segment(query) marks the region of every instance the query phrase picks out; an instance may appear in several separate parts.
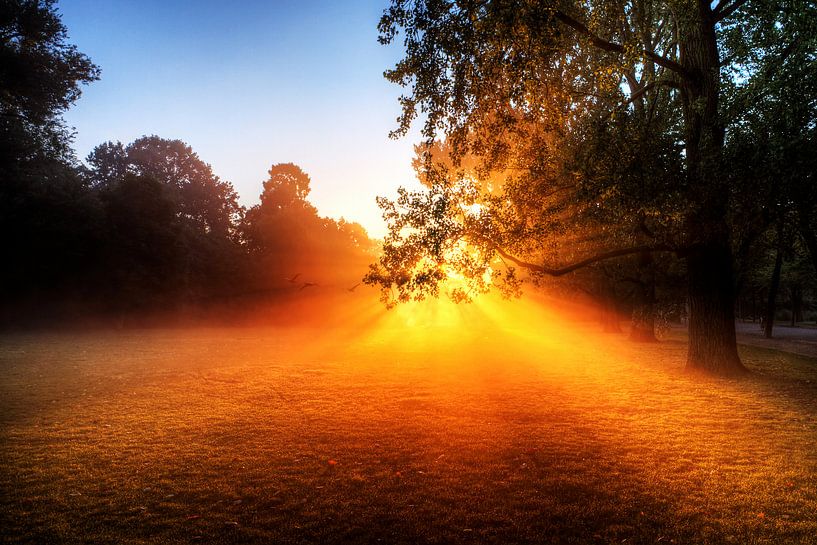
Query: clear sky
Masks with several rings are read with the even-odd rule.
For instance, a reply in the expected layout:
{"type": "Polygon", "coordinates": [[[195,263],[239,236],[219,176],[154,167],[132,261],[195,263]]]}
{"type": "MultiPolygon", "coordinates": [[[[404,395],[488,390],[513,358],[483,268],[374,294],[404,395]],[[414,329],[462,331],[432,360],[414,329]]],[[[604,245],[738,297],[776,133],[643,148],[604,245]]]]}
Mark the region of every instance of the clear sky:
{"type": "Polygon", "coordinates": [[[210,0],[61,0],[57,5],[73,43],[102,69],[102,79],[84,88],[83,96],[64,117],[76,130],[75,149],[82,159],[99,143],[119,140],[126,144],[145,134],[185,140],[221,178],[232,182],[246,206],[256,203],[270,164],[294,161],[312,177],[311,199],[323,215],[361,222],[375,237],[385,232],[374,197],[393,194],[398,185],[414,185],[410,162],[418,132],[396,141],[388,139],[388,132],[396,126],[400,88],[384,80],[382,73],[401,57],[400,47],[379,45],[376,24],[388,0],[267,0],[216,1],[210,0]]]}

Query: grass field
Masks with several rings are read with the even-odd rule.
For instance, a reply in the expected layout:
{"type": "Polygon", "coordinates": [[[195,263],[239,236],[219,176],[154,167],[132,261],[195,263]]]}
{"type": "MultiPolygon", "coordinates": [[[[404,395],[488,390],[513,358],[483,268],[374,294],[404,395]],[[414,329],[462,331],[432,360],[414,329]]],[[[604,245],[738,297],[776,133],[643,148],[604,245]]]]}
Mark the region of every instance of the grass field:
{"type": "Polygon", "coordinates": [[[5,334],[0,339],[0,526],[3,543],[739,543],[817,543],[817,361],[754,348],[741,352],[753,376],[739,381],[704,379],[682,373],[685,348],[680,337],[649,346],[631,346],[615,336],[600,336],[592,326],[566,323],[544,309],[529,308],[522,314],[499,307],[437,305],[431,311],[408,307],[387,314],[374,309],[338,327],[199,328],[86,333],[5,334]]]}

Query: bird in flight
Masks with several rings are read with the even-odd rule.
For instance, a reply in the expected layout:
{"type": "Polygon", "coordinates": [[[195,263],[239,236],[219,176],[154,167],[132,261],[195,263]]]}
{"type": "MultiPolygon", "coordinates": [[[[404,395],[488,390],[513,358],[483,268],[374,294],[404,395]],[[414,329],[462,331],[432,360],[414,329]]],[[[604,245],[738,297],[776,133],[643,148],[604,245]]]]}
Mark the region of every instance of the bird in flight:
{"type": "Polygon", "coordinates": [[[287,278],[288,281],[292,283],[295,283],[297,279],[300,275],[300,273],[298,273],[296,274],[290,278],[287,278]]]}
{"type": "Polygon", "coordinates": [[[301,285],[300,290],[303,290],[310,287],[317,286],[318,284],[310,282],[305,282],[301,285]]]}
{"type": "Polygon", "coordinates": [[[349,288],[347,288],[347,291],[352,292],[354,292],[356,288],[360,285],[360,282],[349,288]]]}

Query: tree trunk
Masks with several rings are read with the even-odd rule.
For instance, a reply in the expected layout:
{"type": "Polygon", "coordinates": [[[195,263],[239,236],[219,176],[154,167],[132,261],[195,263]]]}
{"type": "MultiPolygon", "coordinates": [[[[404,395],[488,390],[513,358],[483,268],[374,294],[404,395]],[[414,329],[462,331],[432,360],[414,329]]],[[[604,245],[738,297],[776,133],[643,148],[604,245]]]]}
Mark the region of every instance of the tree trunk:
{"type": "Polygon", "coordinates": [[[652,253],[648,252],[639,253],[638,266],[639,282],[636,286],[635,292],[636,296],[632,319],[632,323],[629,337],[631,341],[642,342],[656,342],[655,329],[655,311],[656,301],[654,265],[652,253]]]}
{"type": "Polygon", "coordinates": [[[684,70],[680,91],[683,105],[685,151],[688,177],[686,222],[690,248],[686,256],[690,307],[687,369],[721,375],[733,376],[747,372],[737,353],[734,308],[734,279],[729,227],[726,222],[729,195],[726,179],[720,175],[725,132],[719,118],[720,61],[712,5],[708,0],[683,3],[679,15],[679,61],[684,70]]]}
{"type": "Polygon", "coordinates": [[[751,310],[752,321],[753,325],[756,321],[757,317],[756,293],[754,289],[752,289],[751,310]]]}
{"type": "Polygon", "coordinates": [[[799,211],[799,221],[800,233],[808,249],[814,265],[815,271],[817,271],[817,235],[815,235],[814,231],[811,227],[809,215],[807,211],[802,208],[799,211]]]}
{"type": "Polygon", "coordinates": [[[709,245],[700,245],[692,249],[687,257],[688,281],[690,310],[689,323],[689,340],[687,370],[702,371],[728,376],[740,375],[747,371],[738,357],[736,342],[731,252],[728,246],[714,243],[709,245]]]}
{"type": "Polygon", "coordinates": [[[770,281],[766,307],[765,312],[765,316],[764,337],[768,339],[772,338],[777,294],[779,288],[783,257],[783,253],[780,246],[783,242],[779,239],[783,237],[779,235],[778,246],[776,253],[775,263],[770,281]]]}
{"type": "Polygon", "coordinates": [[[598,298],[601,306],[599,318],[602,329],[604,333],[621,333],[620,318],[618,313],[614,288],[608,281],[598,281],[598,298]]]}
{"type": "Polygon", "coordinates": [[[791,326],[795,327],[797,323],[803,321],[803,314],[802,310],[803,306],[803,296],[801,286],[797,284],[795,284],[790,287],[791,304],[791,326]]]}
{"type": "Polygon", "coordinates": [[[621,333],[621,327],[617,313],[609,308],[605,308],[602,312],[602,328],[604,333],[621,333]]]}

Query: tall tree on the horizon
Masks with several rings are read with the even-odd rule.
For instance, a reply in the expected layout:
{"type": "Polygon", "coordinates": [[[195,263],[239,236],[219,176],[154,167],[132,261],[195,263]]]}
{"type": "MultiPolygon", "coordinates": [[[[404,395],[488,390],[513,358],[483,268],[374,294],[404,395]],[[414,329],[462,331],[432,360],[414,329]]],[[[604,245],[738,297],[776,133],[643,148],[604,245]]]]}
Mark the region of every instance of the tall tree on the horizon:
{"type": "Polygon", "coordinates": [[[359,277],[371,257],[371,242],[364,228],[357,223],[323,217],[309,200],[311,178],[299,166],[292,163],[273,164],[264,183],[259,203],[248,210],[241,226],[241,232],[248,249],[255,279],[262,289],[290,288],[285,278],[299,272],[305,277],[329,282],[342,281],[347,282],[359,277]]]}
{"type": "Polygon", "coordinates": [[[167,185],[179,209],[179,214],[185,218],[195,230],[216,236],[233,236],[244,211],[238,203],[238,196],[231,183],[220,179],[213,171],[211,166],[201,159],[187,143],[177,139],[168,139],[152,135],[140,137],[126,146],[118,142],[106,142],[96,147],[87,158],[88,168],[86,173],[91,185],[100,188],[120,181],[126,173],[151,177],[167,185]]]}

